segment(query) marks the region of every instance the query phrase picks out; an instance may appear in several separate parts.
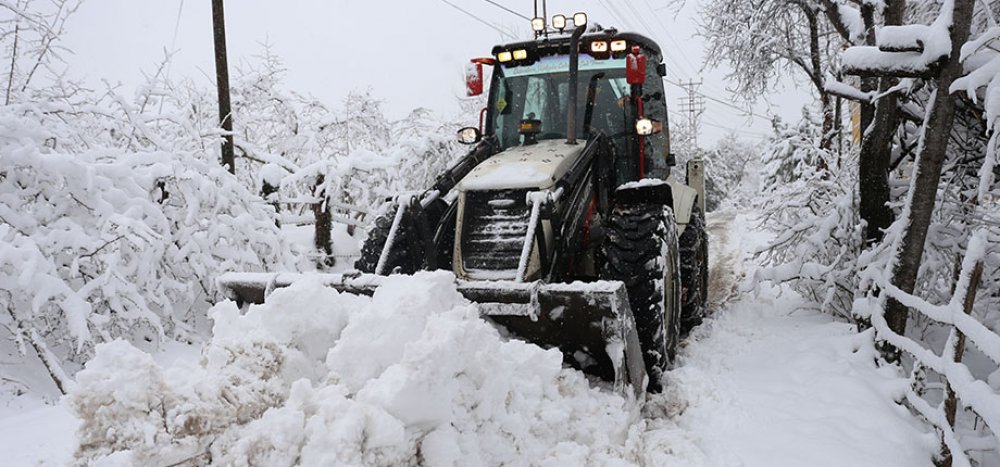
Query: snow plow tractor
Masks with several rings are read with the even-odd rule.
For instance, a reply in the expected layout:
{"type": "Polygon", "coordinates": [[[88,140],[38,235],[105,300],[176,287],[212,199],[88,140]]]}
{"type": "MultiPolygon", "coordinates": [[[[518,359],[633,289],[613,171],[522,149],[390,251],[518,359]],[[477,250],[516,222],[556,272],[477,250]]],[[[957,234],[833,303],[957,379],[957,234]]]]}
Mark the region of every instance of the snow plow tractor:
{"type": "MultiPolygon", "coordinates": [[[[535,40],[495,46],[489,58],[473,59],[467,81],[470,96],[484,93],[483,66],[492,66],[487,107],[480,116],[480,127],[462,128],[457,136],[472,149],[436,179],[435,185],[418,196],[398,196],[371,227],[354,273],[322,275],[326,284],[346,292],[372,294],[384,275],[439,269],[454,271],[460,292],[479,305],[484,317],[507,330],[512,337],[563,351],[565,363],[612,384],[617,391],[639,398],[644,391],[660,391],[662,374],[673,357],[682,331],[698,323],[703,314],[707,280],[707,242],[703,212],[704,198],[703,162],[695,160],[687,165],[687,186],[673,176],[663,84],[664,67],[660,47],[643,35],[587,27],[585,15],[577,14],[574,22],[557,16],[551,24],[561,32],[548,35],[538,28],[535,40]]],[[[286,286],[300,278],[300,274],[228,274],[219,280],[239,301],[260,303],[273,288],[286,286]]]]}

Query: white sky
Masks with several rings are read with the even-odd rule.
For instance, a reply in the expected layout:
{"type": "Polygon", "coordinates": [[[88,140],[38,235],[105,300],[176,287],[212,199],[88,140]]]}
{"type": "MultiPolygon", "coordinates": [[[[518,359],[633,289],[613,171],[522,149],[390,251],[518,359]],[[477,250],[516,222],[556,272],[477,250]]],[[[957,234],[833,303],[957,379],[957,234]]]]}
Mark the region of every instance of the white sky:
{"type": "MultiPolygon", "coordinates": [[[[230,0],[226,2],[227,36],[232,76],[238,63],[259,54],[267,41],[287,67],[287,88],[312,95],[337,109],[347,92],[368,87],[383,101],[390,118],[400,118],[416,107],[428,107],[448,117],[458,112],[457,99],[464,95],[462,70],[469,57],[488,56],[492,46],[510,39],[439,0],[269,0],[230,0]]],[[[87,0],[72,20],[64,44],[75,53],[68,58],[71,75],[84,77],[95,86],[100,78],[130,86],[142,81],[142,72],[153,72],[166,50],[177,51],[171,68],[171,76],[188,76],[214,87],[214,69],[210,0],[87,0]]],[[[676,15],[664,0],[549,0],[548,14],[588,11],[592,22],[639,32],[658,40],[665,52],[669,79],[676,82],[704,78],[703,93],[728,101],[722,71],[700,73],[702,45],[695,33],[695,7],[690,5],[676,15]]],[[[770,132],[770,124],[762,118],[748,118],[733,109],[708,100],[700,140],[706,147],[733,128],[749,139],[770,132]]],[[[482,0],[447,0],[522,39],[531,35],[529,23],[482,0]]],[[[809,101],[807,92],[790,85],[772,97],[772,106],[763,101],[754,110],[763,116],[776,112],[787,120],[798,120],[801,106],[809,101]]],[[[527,16],[532,16],[532,0],[493,0],[527,16]]],[[[667,84],[668,101],[672,111],[678,111],[683,90],[667,84]]]]}

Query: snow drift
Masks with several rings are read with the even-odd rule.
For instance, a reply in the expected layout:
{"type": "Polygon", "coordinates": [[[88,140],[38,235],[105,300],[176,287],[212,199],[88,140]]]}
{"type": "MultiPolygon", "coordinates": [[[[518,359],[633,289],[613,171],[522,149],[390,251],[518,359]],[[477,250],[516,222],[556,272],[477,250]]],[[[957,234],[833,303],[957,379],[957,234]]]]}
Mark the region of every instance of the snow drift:
{"type": "Polygon", "coordinates": [[[562,367],[562,353],[506,338],[480,318],[476,307],[458,293],[451,273],[437,272],[389,277],[372,298],[343,294],[307,280],[273,293],[263,305],[253,306],[243,315],[231,301],[218,304],[210,312],[215,322],[212,339],[204,348],[199,362],[165,369],[126,342],[99,345],[96,356],[78,375],[78,385],[66,402],[83,423],[78,434],[77,462],[98,465],[134,464],[313,465],[466,465],[497,464],[583,465],[624,463],[626,441],[639,410],[619,396],[593,388],[581,373],[562,367]]]}

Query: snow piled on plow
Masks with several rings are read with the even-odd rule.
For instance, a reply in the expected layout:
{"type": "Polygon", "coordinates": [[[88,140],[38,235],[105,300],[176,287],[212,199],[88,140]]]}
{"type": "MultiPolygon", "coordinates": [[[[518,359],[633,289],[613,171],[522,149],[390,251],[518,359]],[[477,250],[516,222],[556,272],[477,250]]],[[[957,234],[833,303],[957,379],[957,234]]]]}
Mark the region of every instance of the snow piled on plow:
{"type": "Polygon", "coordinates": [[[231,301],[216,305],[210,313],[215,322],[212,340],[205,346],[199,362],[162,368],[146,353],[120,341],[98,347],[97,355],[78,376],[78,386],[65,402],[83,423],[78,433],[77,460],[92,465],[418,465],[524,465],[616,465],[624,463],[631,428],[638,418],[637,409],[620,396],[592,388],[581,372],[563,368],[561,353],[502,337],[455,288],[454,276],[448,273],[421,273],[411,277],[388,277],[372,298],[343,294],[309,279],[273,293],[263,305],[253,306],[243,315],[231,301]]]}

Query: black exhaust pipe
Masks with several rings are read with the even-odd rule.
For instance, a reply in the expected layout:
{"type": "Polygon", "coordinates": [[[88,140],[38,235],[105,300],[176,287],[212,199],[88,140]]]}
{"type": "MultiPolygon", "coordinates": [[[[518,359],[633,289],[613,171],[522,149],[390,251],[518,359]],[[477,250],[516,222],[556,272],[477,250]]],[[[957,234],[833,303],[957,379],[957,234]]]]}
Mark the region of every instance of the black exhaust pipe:
{"type": "Polygon", "coordinates": [[[568,107],[567,112],[567,144],[577,145],[576,136],[576,114],[579,73],[579,45],[581,37],[586,28],[586,24],[582,25],[576,26],[571,36],[570,48],[569,71],[569,94],[567,103],[568,107]]]}

